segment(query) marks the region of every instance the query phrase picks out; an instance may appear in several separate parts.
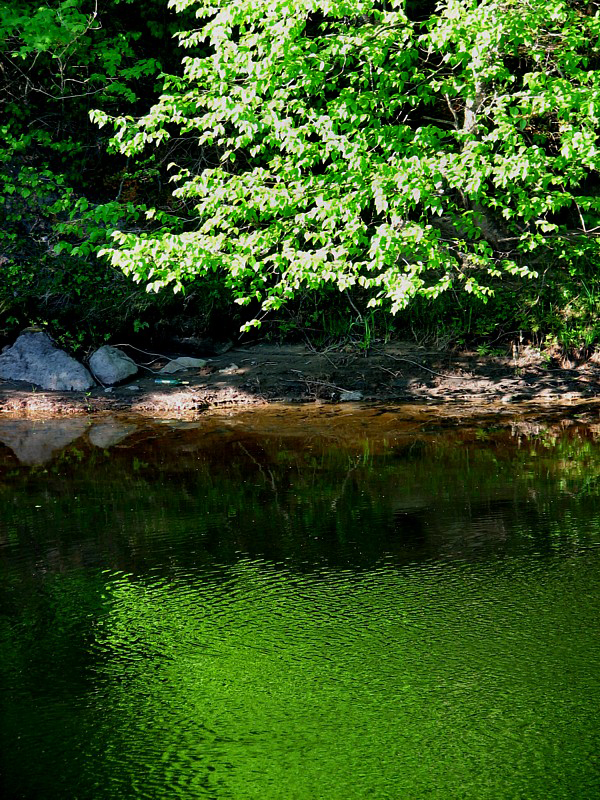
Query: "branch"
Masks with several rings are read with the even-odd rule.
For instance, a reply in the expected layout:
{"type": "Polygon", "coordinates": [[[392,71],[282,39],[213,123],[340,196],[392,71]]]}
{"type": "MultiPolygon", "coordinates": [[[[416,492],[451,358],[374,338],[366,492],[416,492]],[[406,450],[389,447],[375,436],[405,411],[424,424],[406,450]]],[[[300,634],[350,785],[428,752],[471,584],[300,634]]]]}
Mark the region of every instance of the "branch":
{"type": "MultiPolygon", "coordinates": [[[[541,234],[545,240],[560,239],[562,238],[575,239],[583,237],[591,237],[593,238],[600,237],[600,229],[596,228],[591,230],[573,231],[569,231],[562,233],[543,233],[541,234]]],[[[499,238],[498,242],[512,242],[510,241],[518,242],[523,240],[523,237],[515,236],[517,237],[505,237],[499,238]]]]}

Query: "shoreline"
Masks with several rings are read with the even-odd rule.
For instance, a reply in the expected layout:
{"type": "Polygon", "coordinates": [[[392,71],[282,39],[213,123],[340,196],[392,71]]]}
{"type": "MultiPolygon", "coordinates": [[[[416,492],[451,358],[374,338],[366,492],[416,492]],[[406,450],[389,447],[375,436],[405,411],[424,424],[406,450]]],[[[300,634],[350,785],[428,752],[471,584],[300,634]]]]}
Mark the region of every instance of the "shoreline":
{"type": "Polygon", "coordinates": [[[145,417],[196,418],[209,412],[263,410],[273,407],[321,406],[368,407],[387,405],[406,409],[410,416],[431,416],[432,410],[441,419],[460,420],[519,415],[550,418],[585,416],[591,423],[600,419],[600,353],[579,363],[562,364],[526,346],[514,357],[432,350],[409,343],[399,342],[372,348],[367,354],[350,348],[319,352],[302,345],[258,345],[234,349],[208,360],[206,368],[185,370],[173,376],[186,383],[178,386],[159,386],[153,383],[158,372],[141,373],[129,383],[114,387],[97,387],[88,392],[48,391],[20,382],[0,381],[0,413],[3,418],[61,418],[105,413],[138,415],[145,417]]]}

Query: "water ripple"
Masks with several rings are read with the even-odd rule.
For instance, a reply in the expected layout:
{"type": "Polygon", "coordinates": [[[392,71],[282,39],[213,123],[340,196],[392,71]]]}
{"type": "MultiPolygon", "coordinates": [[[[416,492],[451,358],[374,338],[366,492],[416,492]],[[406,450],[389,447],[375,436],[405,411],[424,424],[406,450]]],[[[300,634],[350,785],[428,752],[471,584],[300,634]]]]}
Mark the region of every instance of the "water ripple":
{"type": "MultiPolygon", "coordinates": [[[[172,431],[177,457],[168,469],[152,458],[168,458],[163,439],[153,456],[115,444],[111,452],[90,446],[89,461],[78,448],[57,465],[15,469],[3,476],[0,530],[0,675],[4,716],[0,728],[0,772],[5,798],[99,800],[129,798],[355,800],[459,800],[589,800],[600,795],[597,716],[600,705],[600,517],[593,487],[573,465],[581,444],[567,445],[554,460],[542,449],[533,456],[518,448],[508,454],[486,446],[470,452],[437,442],[375,457],[307,456],[250,441],[243,445],[250,456],[218,468],[199,457],[198,431],[172,431]]],[[[592,447],[585,451],[585,474],[590,475],[600,459],[592,447]]]]}

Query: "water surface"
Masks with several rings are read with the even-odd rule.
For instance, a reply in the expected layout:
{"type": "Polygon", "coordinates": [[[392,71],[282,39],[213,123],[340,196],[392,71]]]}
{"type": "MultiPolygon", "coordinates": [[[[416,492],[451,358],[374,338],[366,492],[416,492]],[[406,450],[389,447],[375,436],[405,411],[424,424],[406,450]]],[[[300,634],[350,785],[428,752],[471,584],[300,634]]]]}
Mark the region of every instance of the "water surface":
{"type": "Polygon", "coordinates": [[[440,430],[385,411],[303,411],[217,418],[191,423],[101,418],[82,424],[0,423],[0,671],[1,696],[0,771],[4,798],[111,800],[125,798],[299,798],[450,798],[562,798],[588,800],[599,796],[600,618],[600,443],[591,428],[574,424],[563,432],[536,426],[440,430]]]}

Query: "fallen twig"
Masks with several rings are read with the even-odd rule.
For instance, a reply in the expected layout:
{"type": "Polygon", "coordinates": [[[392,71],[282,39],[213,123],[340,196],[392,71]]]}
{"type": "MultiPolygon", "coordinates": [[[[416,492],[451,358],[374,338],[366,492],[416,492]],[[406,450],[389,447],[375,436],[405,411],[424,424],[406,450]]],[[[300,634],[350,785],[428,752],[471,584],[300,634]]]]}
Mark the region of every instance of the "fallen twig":
{"type": "MultiPolygon", "coordinates": [[[[336,385],[329,382],[321,381],[316,380],[307,378],[298,370],[289,370],[292,372],[296,372],[301,376],[301,380],[308,385],[322,386],[334,389],[341,392],[350,392],[353,391],[336,385]]],[[[298,380],[290,381],[292,380],[287,380],[284,382],[293,383],[298,383],[298,380]]]]}
{"type": "Polygon", "coordinates": [[[456,375],[451,375],[440,373],[409,359],[395,356],[387,353],[383,353],[380,351],[376,351],[381,355],[383,355],[396,361],[406,362],[426,371],[434,375],[448,379],[457,380],[455,379],[463,380],[476,379],[478,376],[456,375]]]}

